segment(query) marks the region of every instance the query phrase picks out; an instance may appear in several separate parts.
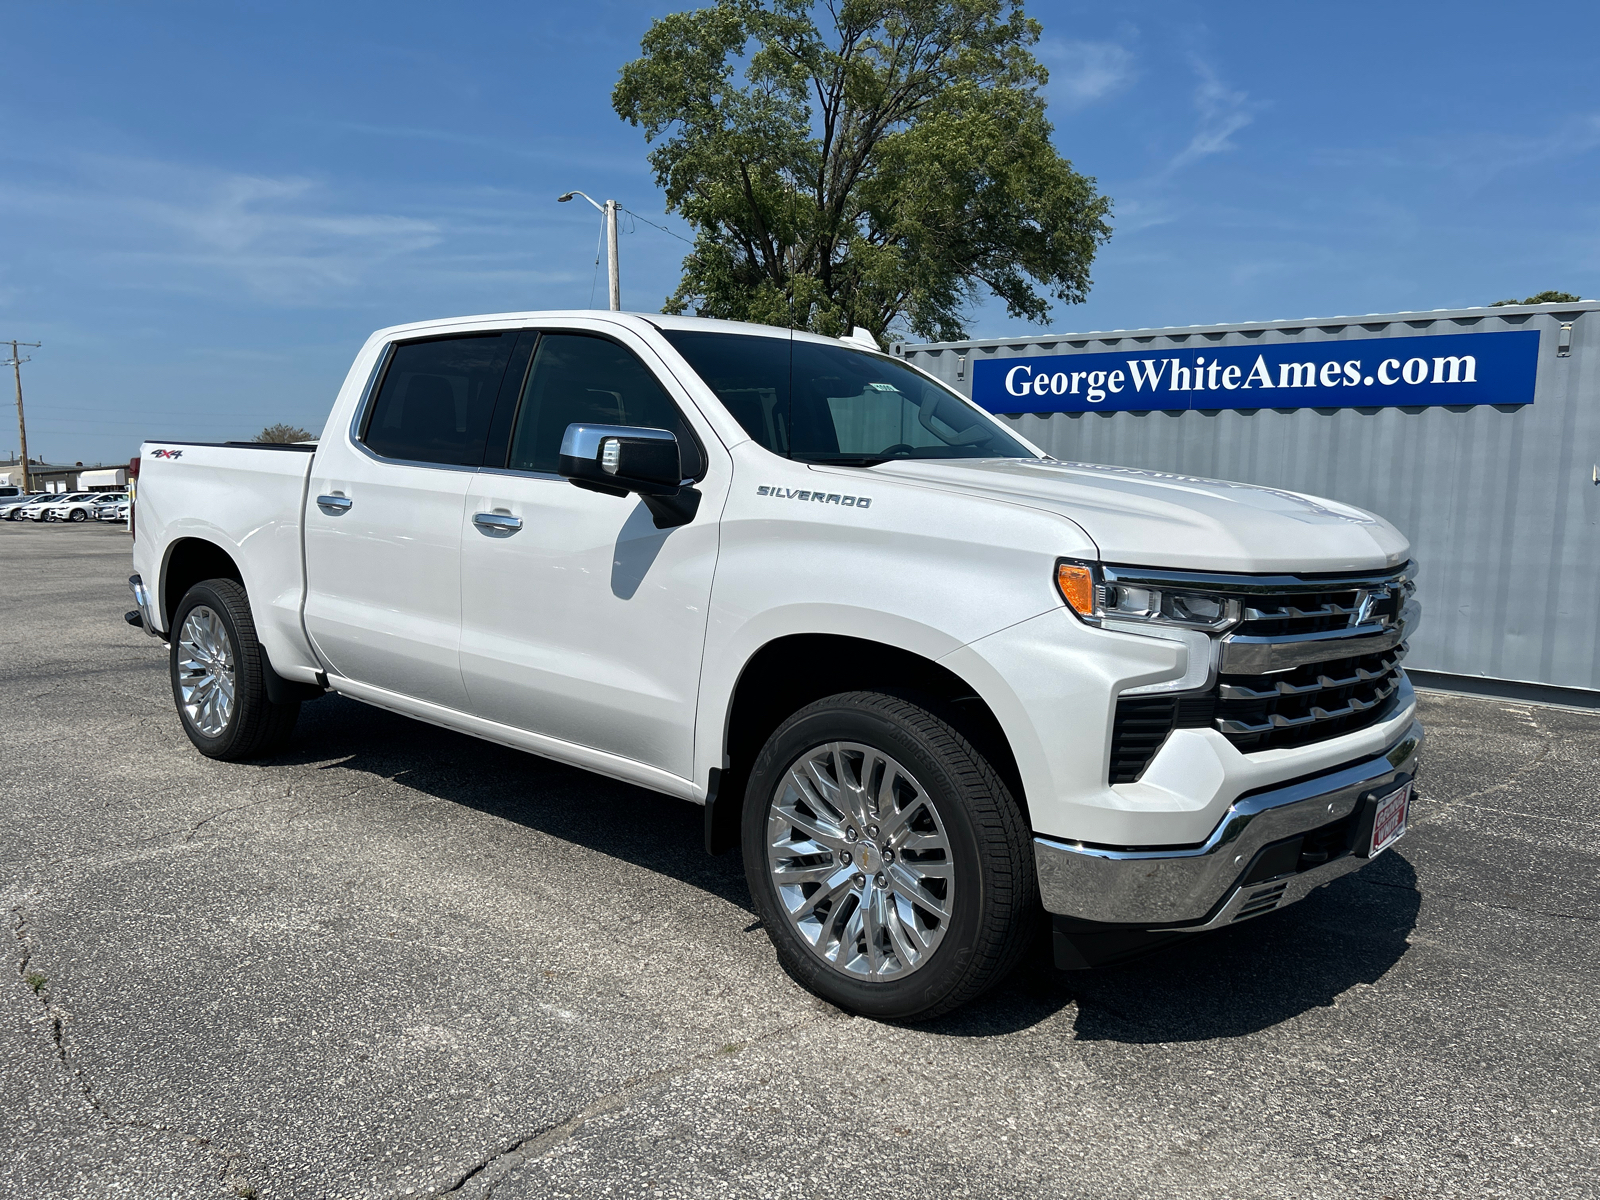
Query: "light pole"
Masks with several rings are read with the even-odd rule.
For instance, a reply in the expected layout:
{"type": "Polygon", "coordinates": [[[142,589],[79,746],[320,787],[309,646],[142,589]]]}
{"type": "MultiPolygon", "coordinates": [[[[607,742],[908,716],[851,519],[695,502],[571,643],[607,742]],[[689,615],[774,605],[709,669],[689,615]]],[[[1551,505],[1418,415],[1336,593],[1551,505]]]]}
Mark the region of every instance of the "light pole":
{"type": "Polygon", "coordinates": [[[603,204],[595,201],[582,191],[574,190],[559,196],[558,202],[568,202],[575,196],[580,196],[605,215],[606,221],[608,254],[609,309],[613,311],[620,311],[620,280],[618,254],[617,214],[619,206],[617,201],[608,199],[603,204]]]}
{"type": "Polygon", "coordinates": [[[19,426],[19,436],[21,449],[22,489],[26,494],[29,490],[28,452],[26,438],[22,387],[20,379],[20,366],[22,362],[29,361],[29,357],[20,356],[19,348],[23,346],[38,348],[42,343],[24,343],[11,339],[12,355],[4,364],[13,366],[15,380],[17,413],[19,426]]]}

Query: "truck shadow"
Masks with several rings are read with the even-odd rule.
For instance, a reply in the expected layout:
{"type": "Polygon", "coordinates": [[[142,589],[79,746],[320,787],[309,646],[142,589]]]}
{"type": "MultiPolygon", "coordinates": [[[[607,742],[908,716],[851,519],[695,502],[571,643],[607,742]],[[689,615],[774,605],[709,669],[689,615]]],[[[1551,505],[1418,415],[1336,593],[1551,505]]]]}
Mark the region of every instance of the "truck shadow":
{"type": "MultiPolygon", "coordinates": [[[[1415,871],[1403,855],[1392,850],[1358,873],[1343,877],[1294,906],[1235,928],[1185,939],[1125,966],[1082,972],[1059,972],[1053,968],[1047,936],[1042,936],[1016,971],[987,995],[951,1015],[915,1027],[933,1036],[998,1037],[1041,1025],[1073,1006],[1076,1040],[1172,1044],[1249,1035],[1333,1003],[1353,987],[1374,984],[1403,958],[1421,904],[1415,871]]],[[[319,763],[374,775],[689,884],[754,915],[738,854],[711,857],[703,850],[703,810],[698,806],[334,696],[306,705],[293,747],[273,762],[319,763]]]]}
{"type": "Polygon", "coordinates": [[[379,776],[453,804],[464,806],[696,886],[754,914],[737,853],[713,857],[704,852],[704,811],[700,806],[410,719],[331,694],[304,707],[293,743],[274,763],[320,763],[379,776]]]}
{"type": "Polygon", "coordinates": [[[1044,937],[1018,971],[987,998],[928,1027],[930,1031],[960,1037],[1017,1031],[1043,1022],[1070,1004],[1076,1005],[1075,1039],[1143,1044],[1193,1042],[1257,1033],[1315,1009],[1330,1007],[1351,988],[1374,984],[1403,958],[1421,905],[1415,870],[1401,854],[1392,850],[1357,873],[1342,878],[1283,911],[1255,919],[1238,928],[1193,936],[1124,966],[1085,972],[1055,972],[1044,937]]]}

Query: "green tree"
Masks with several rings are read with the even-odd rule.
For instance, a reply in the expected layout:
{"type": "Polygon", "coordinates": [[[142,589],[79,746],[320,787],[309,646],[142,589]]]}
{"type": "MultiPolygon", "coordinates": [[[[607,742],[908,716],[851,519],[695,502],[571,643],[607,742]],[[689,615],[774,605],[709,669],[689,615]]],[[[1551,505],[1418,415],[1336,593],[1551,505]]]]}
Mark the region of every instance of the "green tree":
{"type": "Polygon", "coordinates": [[[837,336],[860,324],[881,339],[893,324],[929,339],[964,337],[963,314],[985,287],[1003,300],[1011,316],[1042,323],[1051,309],[1036,283],[1065,304],[1085,299],[1095,250],[1109,237],[1110,200],[1054,150],[1042,95],[1047,73],[1029,51],[1041,32],[1015,0],[718,0],[712,6],[655,19],[612,94],[615,109],[656,145],[648,158],[669,205],[695,228],[696,240],[666,311],[788,325],[837,336]]]}
{"type": "Polygon", "coordinates": [[[1553,290],[1546,290],[1522,300],[1513,298],[1494,302],[1491,306],[1495,307],[1511,305],[1521,305],[1551,303],[1574,303],[1581,302],[1581,297],[1571,293],[1553,290]]]}
{"type": "Polygon", "coordinates": [[[282,423],[277,423],[266,427],[251,440],[258,443],[290,443],[316,440],[315,435],[296,426],[282,423]]]}

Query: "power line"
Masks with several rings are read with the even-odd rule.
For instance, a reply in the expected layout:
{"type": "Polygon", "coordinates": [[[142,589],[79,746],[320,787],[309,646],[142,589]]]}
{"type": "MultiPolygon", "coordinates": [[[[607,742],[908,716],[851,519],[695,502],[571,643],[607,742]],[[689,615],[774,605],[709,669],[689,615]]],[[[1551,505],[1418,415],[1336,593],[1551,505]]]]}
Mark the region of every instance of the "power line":
{"type": "Polygon", "coordinates": [[[658,224],[629,209],[623,208],[629,214],[639,220],[692,246],[695,244],[692,239],[686,238],[674,231],[658,224]]]}
{"type": "Polygon", "coordinates": [[[606,219],[603,212],[598,234],[594,270],[591,285],[591,292],[587,308],[593,309],[594,293],[597,287],[598,271],[602,246],[604,241],[606,230],[606,219]]]}

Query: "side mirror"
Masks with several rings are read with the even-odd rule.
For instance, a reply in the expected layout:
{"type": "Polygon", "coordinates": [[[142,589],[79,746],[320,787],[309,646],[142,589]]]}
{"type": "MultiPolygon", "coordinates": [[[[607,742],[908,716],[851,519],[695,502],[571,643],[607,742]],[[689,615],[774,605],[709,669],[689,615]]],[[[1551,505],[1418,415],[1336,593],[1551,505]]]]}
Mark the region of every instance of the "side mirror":
{"type": "Polygon", "coordinates": [[[619,497],[637,493],[651,512],[657,529],[689,523],[696,513],[701,493],[683,482],[680,450],[674,433],[656,428],[574,424],[568,425],[559,450],[558,473],[577,487],[619,497]]]}

